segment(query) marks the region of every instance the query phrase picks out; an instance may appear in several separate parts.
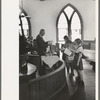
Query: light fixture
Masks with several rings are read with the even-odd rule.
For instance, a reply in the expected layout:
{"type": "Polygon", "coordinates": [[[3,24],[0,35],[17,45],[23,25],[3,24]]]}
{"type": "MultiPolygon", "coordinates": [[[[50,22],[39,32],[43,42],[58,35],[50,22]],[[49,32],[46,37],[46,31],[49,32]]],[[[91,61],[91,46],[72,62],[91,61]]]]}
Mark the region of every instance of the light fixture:
{"type": "Polygon", "coordinates": [[[42,1],[46,1],[44,0],[39,0],[42,1]]]}
{"type": "Polygon", "coordinates": [[[21,15],[21,17],[31,18],[31,16],[25,15],[21,15]]]}
{"type": "Polygon", "coordinates": [[[28,15],[24,16],[27,18],[31,18],[32,17],[28,15]]]}

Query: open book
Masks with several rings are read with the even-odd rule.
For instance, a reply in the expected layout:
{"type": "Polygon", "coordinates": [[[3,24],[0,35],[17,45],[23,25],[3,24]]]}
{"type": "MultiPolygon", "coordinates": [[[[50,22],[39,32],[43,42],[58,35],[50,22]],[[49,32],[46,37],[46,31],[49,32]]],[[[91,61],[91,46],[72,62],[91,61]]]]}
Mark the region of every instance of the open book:
{"type": "Polygon", "coordinates": [[[64,52],[66,54],[69,56],[73,53],[67,48],[66,48],[64,52]]]}

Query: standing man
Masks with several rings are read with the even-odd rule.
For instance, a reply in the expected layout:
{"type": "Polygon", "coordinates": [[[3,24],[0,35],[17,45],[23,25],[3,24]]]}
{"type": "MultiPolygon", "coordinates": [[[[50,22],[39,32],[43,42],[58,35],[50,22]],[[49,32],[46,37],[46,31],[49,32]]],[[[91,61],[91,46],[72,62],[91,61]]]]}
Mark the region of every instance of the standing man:
{"type": "MultiPolygon", "coordinates": [[[[52,43],[51,41],[45,42],[43,38],[43,37],[45,34],[45,30],[43,29],[41,29],[39,34],[38,34],[36,38],[37,46],[37,50],[40,57],[44,55],[45,55],[46,51],[46,49],[48,46],[49,45],[52,43]]],[[[45,68],[46,66],[43,61],[43,65],[42,62],[40,62],[39,73],[40,75],[44,75],[45,74],[45,70],[47,70],[45,68]]]]}
{"type": "Polygon", "coordinates": [[[38,53],[41,57],[41,55],[45,55],[46,49],[48,46],[48,42],[45,42],[43,38],[43,37],[45,34],[45,30],[43,29],[41,29],[39,34],[37,35],[36,39],[37,45],[38,53]]]}

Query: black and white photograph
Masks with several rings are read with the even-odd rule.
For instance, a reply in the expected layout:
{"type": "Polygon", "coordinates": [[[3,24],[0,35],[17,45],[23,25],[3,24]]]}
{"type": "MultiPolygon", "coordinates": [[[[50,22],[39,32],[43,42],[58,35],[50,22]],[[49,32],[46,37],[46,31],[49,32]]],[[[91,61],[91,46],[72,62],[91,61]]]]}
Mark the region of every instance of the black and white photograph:
{"type": "Polygon", "coordinates": [[[2,58],[1,65],[1,100],[60,100],[98,100],[98,0],[20,0],[16,1],[10,0],[12,1],[5,4],[6,0],[2,2],[2,28],[1,41],[2,39],[1,48],[1,60],[2,58]],[[12,5],[7,7],[5,6],[12,2],[14,3],[9,5],[12,5]]]}

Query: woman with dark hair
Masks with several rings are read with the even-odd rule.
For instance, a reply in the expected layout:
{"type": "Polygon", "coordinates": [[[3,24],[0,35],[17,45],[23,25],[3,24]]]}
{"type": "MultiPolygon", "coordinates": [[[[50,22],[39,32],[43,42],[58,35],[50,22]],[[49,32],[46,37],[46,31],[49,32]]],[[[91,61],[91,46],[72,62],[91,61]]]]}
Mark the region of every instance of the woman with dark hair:
{"type": "Polygon", "coordinates": [[[66,44],[68,43],[72,43],[72,42],[69,38],[69,37],[65,35],[63,38],[64,39],[66,44]]]}
{"type": "Polygon", "coordinates": [[[65,44],[63,44],[61,48],[63,49],[61,50],[63,54],[62,57],[62,58],[65,62],[67,68],[67,72],[69,75],[69,68],[71,68],[71,75],[75,75],[73,73],[73,64],[72,60],[69,60],[69,58],[70,56],[66,54],[65,53],[65,49],[68,48],[69,48],[69,47],[72,43],[72,42],[69,38],[69,37],[65,35],[64,38],[65,44]]]}

